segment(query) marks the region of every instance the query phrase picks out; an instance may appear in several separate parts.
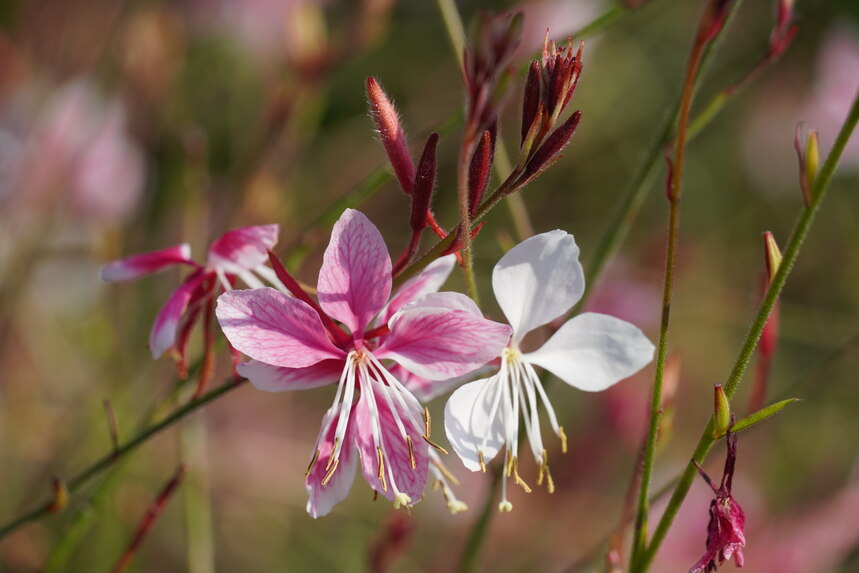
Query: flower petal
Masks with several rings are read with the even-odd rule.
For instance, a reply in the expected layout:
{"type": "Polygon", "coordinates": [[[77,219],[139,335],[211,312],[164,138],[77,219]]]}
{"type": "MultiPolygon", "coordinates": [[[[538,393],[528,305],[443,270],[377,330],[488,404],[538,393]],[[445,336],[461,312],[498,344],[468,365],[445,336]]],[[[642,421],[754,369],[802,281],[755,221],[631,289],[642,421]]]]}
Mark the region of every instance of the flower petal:
{"type": "MultiPolygon", "coordinates": [[[[381,393],[386,389],[376,382],[370,382],[374,388],[371,394],[362,392],[353,414],[354,425],[352,427],[355,443],[360,453],[362,473],[370,486],[390,501],[395,502],[395,493],[390,481],[389,471],[393,475],[397,490],[407,495],[412,501],[407,505],[413,505],[421,499],[427,482],[428,470],[428,459],[427,444],[421,437],[424,430],[411,420],[408,412],[394,400],[394,405],[407,433],[411,438],[415,467],[412,468],[408,444],[402,435],[395,421],[386,399],[381,393]],[[377,451],[371,430],[374,426],[371,400],[375,400],[375,406],[377,410],[381,441],[386,455],[384,471],[386,481],[384,485],[379,478],[379,464],[377,451]]],[[[419,412],[411,412],[412,416],[420,416],[419,412]]]]}
{"type": "Polygon", "coordinates": [[[587,391],[600,391],[637,372],[652,360],[655,348],[649,339],[635,326],[625,321],[606,315],[594,313],[584,313],[569,320],[538,350],[524,355],[525,360],[544,368],[574,387],[587,391]]]}
{"type": "Polygon", "coordinates": [[[256,360],[240,363],[237,367],[238,374],[247,378],[258,389],[271,392],[311,389],[337,382],[343,370],[343,360],[328,359],[303,368],[291,368],[275,366],[256,360]]]}
{"type": "Polygon", "coordinates": [[[203,269],[198,269],[187,278],[178,288],[174,290],[157,315],[151,331],[149,344],[153,357],[157,359],[167,351],[175,346],[179,324],[189,305],[196,290],[207,276],[203,269]]]}
{"type": "Polygon", "coordinates": [[[509,339],[511,327],[478,316],[467,310],[451,310],[447,308],[405,308],[395,315],[390,322],[390,334],[374,353],[377,357],[393,359],[416,375],[432,380],[444,380],[471,372],[499,355],[509,339]]]}
{"type": "Polygon", "coordinates": [[[517,345],[527,333],[547,323],[568,311],[580,299],[584,289],[584,277],[582,267],[578,260],[579,250],[572,236],[561,230],[538,234],[520,243],[503,256],[495,266],[492,278],[495,297],[513,329],[513,344],[517,345]]]}
{"type": "Polygon", "coordinates": [[[210,246],[208,256],[208,264],[219,268],[224,272],[231,274],[239,274],[245,271],[253,269],[264,264],[268,259],[267,251],[277,243],[280,225],[274,224],[259,226],[250,226],[229,231],[214,241],[210,246]]]}
{"type": "Polygon", "coordinates": [[[493,415],[493,405],[504,398],[500,394],[503,387],[496,376],[463,385],[452,394],[445,407],[444,421],[446,434],[449,441],[467,469],[474,471],[481,470],[478,451],[482,451],[485,464],[494,458],[504,445],[503,404],[497,406],[493,415]]]}
{"type": "Polygon", "coordinates": [[[216,315],[226,336],[234,348],[254,359],[271,365],[292,368],[303,368],[331,358],[343,359],[344,353],[328,339],[318,314],[307,304],[269,287],[256,289],[236,290],[224,293],[218,299],[216,315]]]}
{"type": "Polygon", "coordinates": [[[401,310],[409,310],[430,308],[465,311],[478,317],[483,318],[483,314],[471,298],[461,293],[451,292],[442,292],[440,293],[432,293],[426,294],[416,300],[405,305],[401,310]]]}
{"type": "Polygon", "coordinates": [[[489,374],[498,368],[489,365],[479,368],[464,375],[455,377],[445,380],[430,380],[413,374],[398,364],[392,364],[388,369],[390,373],[402,383],[420,402],[425,403],[475,378],[489,374]]]}
{"type": "Polygon", "coordinates": [[[116,282],[132,280],[149,274],[164,270],[169,267],[176,264],[184,264],[197,265],[190,260],[191,248],[189,244],[185,243],[156,251],[133,255],[110,263],[101,268],[100,275],[101,279],[105,281],[116,282]]]}
{"type": "Polygon", "coordinates": [[[392,281],[391,275],[392,265],[386,246],[377,228],[362,213],[348,208],[334,226],[329,244],[325,252],[318,283],[318,300],[323,310],[346,325],[355,335],[360,335],[370,320],[384,305],[390,296],[392,281]]]}
{"type": "Polygon", "coordinates": [[[417,276],[405,282],[396,292],[393,297],[380,314],[377,323],[384,324],[398,311],[405,305],[416,300],[424,295],[438,291],[447,279],[451,272],[455,263],[455,255],[451,254],[440,258],[429,265],[417,276]]]}
{"type": "MultiPolygon", "coordinates": [[[[319,454],[311,470],[306,477],[305,486],[308,493],[307,511],[314,519],[328,514],[334,506],[346,498],[353,484],[358,460],[352,440],[346,440],[341,448],[338,465],[327,483],[323,486],[322,482],[327,474],[328,461],[333,449],[334,435],[337,424],[336,416],[328,427],[327,436],[320,436],[318,446],[319,454]]],[[[351,427],[347,425],[347,436],[351,427]]]]}

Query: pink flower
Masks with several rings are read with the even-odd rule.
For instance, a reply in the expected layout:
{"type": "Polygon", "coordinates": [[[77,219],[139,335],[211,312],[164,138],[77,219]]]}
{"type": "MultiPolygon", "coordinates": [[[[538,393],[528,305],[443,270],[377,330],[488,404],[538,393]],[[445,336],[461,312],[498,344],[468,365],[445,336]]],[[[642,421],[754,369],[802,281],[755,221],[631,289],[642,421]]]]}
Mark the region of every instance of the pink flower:
{"type": "Polygon", "coordinates": [[[407,285],[390,301],[392,263],[380,233],[362,213],[348,209],[335,224],[318,279],[318,303],[302,292],[293,291],[294,298],[270,288],[227,292],[218,299],[217,317],[231,345],[253,359],[237,369],[258,388],[269,391],[297,390],[337,383],[334,401],[324,416],[306,478],[309,514],[316,517],[326,514],[349,493],[358,465],[367,483],[398,507],[415,505],[426,485],[430,463],[437,463],[429,449],[428,421],[417,399],[380,361],[391,359],[416,376],[428,380],[446,380],[474,370],[499,353],[509,338],[511,328],[485,319],[471,300],[459,293],[430,293],[415,300],[411,298],[441,284],[439,277],[448,261],[439,264],[407,285]],[[334,320],[347,327],[345,332],[334,320]]]}
{"type": "Polygon", "coordinates": [[[706,545],[708,550],[695,565],[690,569],[689,573],[707,573],[717,570],[717,562],[721,565],[733,556],[737,567],[742,567],[744,563],[743,548],[746,542],[744,533],[745,517],[742,509],[732,496],[732,483],[736,458],[736,435],[729,431],[726,440],[728,450],[722,480],[718,488],[698,465],[699,472],[717,496],[710,504],[710,517],[706,545]]]}
{"type": "Polygon", "coordinates": [[[101,271],[101,278],[106,281],[116,282],[132,280],[180,264],[190,265],[194,270],[170,296],[158,314],[150,334],[150,349],[154,358],[158,358],[169,350],[177,350],[180,360],[180,370],[184,365],[184,348],[192,327],[207,304],[212,304],[219,285],[225,290],[231,290],[237,277],[250,287],[264,287],[257,275],[278,286],[283,288],[271,269],[263,265],[268,259],[267,251],[277,243],[279,225],[270,225],[246,227],[227,232],[211,244],[206,265],[201,265],[191,259],[190,245],[183,244],[152,252],[135,255],[115,261],[103,267],[101,271]]]}

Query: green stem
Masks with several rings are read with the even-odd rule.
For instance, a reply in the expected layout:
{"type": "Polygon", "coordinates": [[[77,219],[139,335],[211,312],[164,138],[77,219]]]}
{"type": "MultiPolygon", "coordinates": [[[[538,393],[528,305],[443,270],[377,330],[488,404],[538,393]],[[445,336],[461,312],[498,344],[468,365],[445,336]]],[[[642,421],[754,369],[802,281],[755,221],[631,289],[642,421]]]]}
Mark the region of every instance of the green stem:
{"type": "Polygon", "coordinates": [[[469,573],[475,571],[478,564],[479,554],[487,533],[493,510],[496,504],[496,499],[500,482],[503,477],[503,468],[498,466],[493,468],[493,474],[489,489],[486,494],[486,499],[466,541],[462,556],[460,560],[458,571],[462,573],[469,573]]]}
{"type": "MultiPolygon", "coordinates": [[[[747,368],[767,320],[787,280],[822,202],[844,149],[859,120],[859,92],[857,92],[850,111],[832,149],[815,181],[811,203],[801,214],[784,253],[782,262],[768,289],[731,372],[724,386],[726,394],[729,398],[733,396],[747,368]]],[[[642,557],[638,571],[645,571],[652,561],[690,488],[696,473],[692,460],[702,463],[713,444],[711,418],[703,432],[690,461],[687,465],[657,526],[652,540],[642,557]]]]}
{"type": "MultiPolygon", "coordinates": [[[[246,380],[240,379],[225,383],[194,400],[177,409],[163,420],[141,431],[133,438],[115,450],[104,456],[83,470],[65,483],[69,493],[73,493],[95,476],[113,465],[118,461],[157,434],[203,406],[240,386],[246,380]]],[[[0,540],[23,525],[48,515],[54,500],[52,499],[0,527],[0,540]]]]}
{"type": "Polygon", "coordinates": [[[696,80],[704,49],[708,42],[702,34],[698,33],[691,52],[683,86],[673,164],[670,172],[668,189],[669,213],[668,239],[661,319],[656,365],[650,412],[649,424],[643,461],[638,503],[636,513],[631,562],[633,570],[646,546],[649,502],[649,488],[653,470],[657,436],[661,414],[662,385],[667,354],[668,336],[678,242],[680,203],[682,192],[682,177],[685,164],[685,155],[691,106],[695,91],[696,80]]]}

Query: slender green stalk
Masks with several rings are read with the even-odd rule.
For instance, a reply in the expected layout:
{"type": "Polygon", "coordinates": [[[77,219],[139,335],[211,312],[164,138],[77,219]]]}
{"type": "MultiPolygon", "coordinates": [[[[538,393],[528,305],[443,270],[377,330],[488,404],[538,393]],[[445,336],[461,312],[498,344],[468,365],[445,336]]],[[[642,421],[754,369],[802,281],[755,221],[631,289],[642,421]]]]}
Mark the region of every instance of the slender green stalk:
{"type": "MultiPolygon", "coordinates": [[[[705,36],[698,32],[691,51],[683,86],[673,164],[669,174],[669,183],[667,191],[669,206],[668,243],[666,260],[660,330],[658,344],[657,357],[650,412],[649,424],[643,461],[631,559],[632,568],[634,568],[646,546],[647,532],[647,519],[649,507],[649,488],[652,475],[661,410],[663,377],[667,354],[668,336],[678,242],[681,191],[690,112],[703,51],[708,42],[705,36]]],[[[708,18],[706,12],[704,18],[708,18]]]]}
{"type": "Polygon", "coordinates": [[[443,20],[455,56],[461,69],[463,65],[464,53],[466,41],[464,27],[454,0],[437,0],[437,4],[443,20]]]}
{"type": "MultiPolygon", "coordinates": [[[[69,493],[73,493],[95,476],[113,465],[118,461],[157,434],[203,406],[242,385],[244,378],[225,383],[220,386],[176,409],[162,421],[144,429],[127,442],[96,461],[66,482],[66,486],[69,493]]],[[[55,500],[51,499],[30,511],[16,518],[0,527],[0,539],[22,526],[30,522],[41,518],[51,513],[50,508],[55,500]]]]}
{"type": "MultiPolygon", "coordinates": [[[[767,320],[787,280],[822,202],[844,149],[859,120],[859,92],[857,92],[850,111],[832,149],[815,181],[812,191],[812,201],[800,216],[783,255],[782,263],[768,288],[736,361],[724,385],[726,395],[730,398],[735,392],[751,359],[767,320]]],[[[713,423],[711,417],[703,432],[690,461],[687,465],[655,530],[652,540],[643,555],[636,571],[645,571],[654,558],[693,482],[696,472],[693,461],[702,463],[714,442],[712,435],[713,423]]]]}
{"type": "Polygon", "coordinates": [[[486,499],[467,539],[465,545],[458,569],[459,573],[469,573],[475,571],[477,567],[480,551],[486,536],[496,502],[500,483],[503,478],[503,467],[497,466],[492,469],[493,473],[489,489],[486,493],[486,499]]]}

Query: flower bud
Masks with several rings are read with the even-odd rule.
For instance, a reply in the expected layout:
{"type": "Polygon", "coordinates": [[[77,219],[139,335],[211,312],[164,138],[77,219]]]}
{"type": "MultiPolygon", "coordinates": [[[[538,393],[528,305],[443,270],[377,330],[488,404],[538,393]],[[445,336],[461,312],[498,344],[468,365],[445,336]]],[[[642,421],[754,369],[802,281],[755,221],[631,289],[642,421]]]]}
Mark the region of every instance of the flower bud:
{"type": "Polygon", "coordinates": [[[69,494],[67,486],[61,479],[54,477],[52,480],[52,486],[54,494],[54,498],[47,510],[51,513],[57,513],[63,510],[68,505],[69,499],[69,494]]]}
{"type": "Polygon", "coordinates": [[[371,114],[373,120],[379,133],[380,138],[401,187],[405,193],[411,195],[415,177],[415,168],[408,147],[407,142],[396,109],[379,84],[373,77],[366,79],[366,87],[371,114]]]}
{"type": "Polygon", "coordinates": [[[810,191],[813,191],[815,179],[819,168],[819,154],[818,131],[810,131],[807,137],[804,158],[804,169],[806,174],[807,182],[810,191]]]}
{"type": "Polygon", "coordinates": [[[716,384],[714,388],[714,427],[713,436],[717,438],[725,434],[729,428],[731,415],[730,408],[730,404],[721,384],[716,384]]]}
{"type": "Polygon", "coordinates": [[[767,276],[769,282],[771,283],[780,266],[782,260],[782,256],[777,244],[772,233],[768,231],[764,233],[764,242],[767,276]]]}

